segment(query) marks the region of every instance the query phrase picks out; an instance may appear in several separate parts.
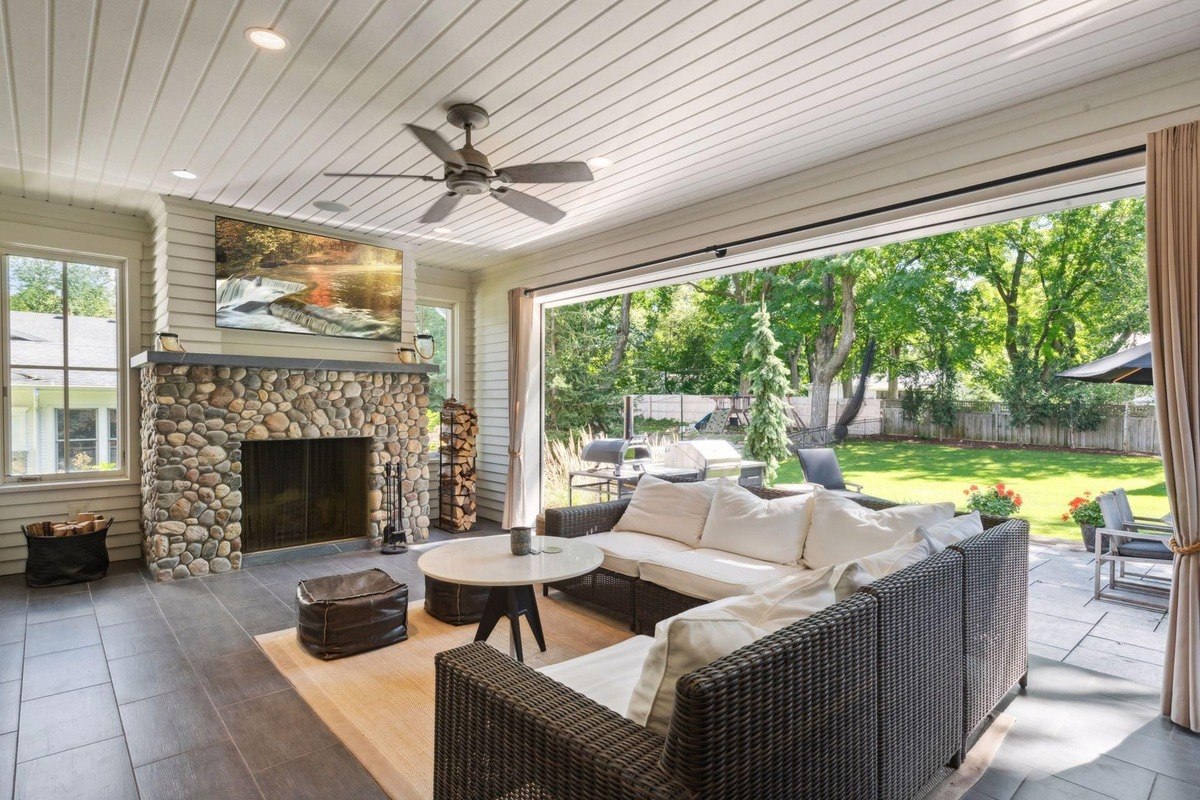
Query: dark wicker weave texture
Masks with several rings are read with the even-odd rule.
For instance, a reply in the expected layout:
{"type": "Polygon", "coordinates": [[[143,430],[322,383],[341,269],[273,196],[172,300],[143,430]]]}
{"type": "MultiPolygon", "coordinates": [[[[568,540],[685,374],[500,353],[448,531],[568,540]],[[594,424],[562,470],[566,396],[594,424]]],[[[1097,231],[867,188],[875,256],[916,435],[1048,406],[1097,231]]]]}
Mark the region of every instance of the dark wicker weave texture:
{"type": "Polygon", "coordinates": [[[947,550],[868,585],[864,590],[879,600],[878,640],[879,654],[879,800],[909,800],[943,766],[959,752],[963,714],[962,559],[958,552],[947,550]]]}
{"type": "Polygon", "coordinates": [[[619,798],[665,800],[692,797],[660,764],[664,739],[503,654],[485,643],[475,643],[436,655],[435,800],[610,800],[619,798]]]}
{"type": "Polygon", "coordinates": [[[694,607],[706,604],[711,601],[697,598],[679,593],[648,581],[637,580],[635,587],[635,632],[646,635],[653,635],[658,622],[694,607]]]}
{"type": "Polygon", "coordinates": [[[756,642],[681,678],[663,760],[664,765],[700,798],[716,800],[766,800],[770,798],[873,800],[876,796],[877,702],[876,601],[861,593],[756,642]]]}
{"type": "Polygon", "coordinates": [[[1026,520],[1012,519],[992,527],[952,548],[962,554],[964,565],[964,629],[965,699],[962,750],[968,749],[975,732],[1012,687],[1025,676],[1028,668],[1027,622],[1028,618],[1028,552],[1029,524],[1026,520]]]}

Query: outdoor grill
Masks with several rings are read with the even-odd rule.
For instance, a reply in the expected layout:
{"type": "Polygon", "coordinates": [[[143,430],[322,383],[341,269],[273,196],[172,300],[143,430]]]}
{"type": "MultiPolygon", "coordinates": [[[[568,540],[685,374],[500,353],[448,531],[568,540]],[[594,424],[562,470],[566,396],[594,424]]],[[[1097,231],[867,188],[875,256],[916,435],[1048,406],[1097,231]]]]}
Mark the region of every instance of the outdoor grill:
{"type": "Polygon", "coordinates": [[[611,467],[614,475],[623,475],[622,470],[627,467],[631,468],[626,474],[641,472],[647,464],[652,463],[651,449],[644,436],[635,436],[627,439],[596,439],[585,445],[581,455],[581,460],[589,464],[592,469],[611,467]]]}
{"type": "Polygon", "coordinates": [[[743,458],[729,441],[716,439],[675,442],[667,448],[665,465],[669,467],[692,469],[699,470],[701,479],[710,479],[724,477],[738,479],[742,476],[743,458]]]}

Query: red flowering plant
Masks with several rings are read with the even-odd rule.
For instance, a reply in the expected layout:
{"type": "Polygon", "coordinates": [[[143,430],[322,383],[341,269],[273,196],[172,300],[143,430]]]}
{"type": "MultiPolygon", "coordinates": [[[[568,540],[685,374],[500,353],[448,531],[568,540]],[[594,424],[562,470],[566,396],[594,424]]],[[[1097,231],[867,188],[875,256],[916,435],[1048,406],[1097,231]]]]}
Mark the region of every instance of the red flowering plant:
{"type": "Polygon", "coordinates": [[[1091,492],[1085,491],[1082,495],[1074,498],[1068,503],[1068,511],[1061,516],[1063,521],[1072,520],[1082,526],[1103,527],[1104,521],[1102,512],[1091,492]]]}
{"type": "Polygon", "coordinates": [[[994,486],[982,489],[976,485],[972,485],[963,491],[967,498],[967,508],[987,515],[1003,517],[1014,516],[1020,509],[1023,503],[1022,497],[1012,489],[1007,487],[1002,483],[998,483],[994,486]]]}

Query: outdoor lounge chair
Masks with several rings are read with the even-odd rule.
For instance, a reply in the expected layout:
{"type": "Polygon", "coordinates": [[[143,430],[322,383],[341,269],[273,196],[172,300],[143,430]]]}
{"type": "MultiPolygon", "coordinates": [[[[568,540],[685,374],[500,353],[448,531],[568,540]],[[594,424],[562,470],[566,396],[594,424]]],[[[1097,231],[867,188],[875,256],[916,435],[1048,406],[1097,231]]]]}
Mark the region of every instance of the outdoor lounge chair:
{"type": "Polygon", "coordinates": [[[829,491],[854,498],[868,498],[862,492],[863,485],[846,481],[839,464],[836,453],[832,448],[795,448],[805,480],[809,483],[819,485],[829,491]]]}
{"type": "Polygon", "coordinates": [[[1097,500],[1104,518],[1104,527],[1097,529],[1095,540],[1095,572],[1094,595],[1096,599],[1112,600],[1157,609],[1166,609],[1165,599],[1169,594],[1170,579],[1151,574],[1130,576],[1127,569],[1128,562],[1157,564],[1170,563],[1174,556],[1166,544],[1174,529],[1159,519],[1133,515],[1125,490],[1117,489],[1099,496],[1097,500]],[[1113,590],[1150,594],[1164,601],[1140,600],[1134,597],[1109,594],[1113,590]],[[1102,575],[1104,564],[1108,565],[1108,581],[1104,582],[1102,575]]]}

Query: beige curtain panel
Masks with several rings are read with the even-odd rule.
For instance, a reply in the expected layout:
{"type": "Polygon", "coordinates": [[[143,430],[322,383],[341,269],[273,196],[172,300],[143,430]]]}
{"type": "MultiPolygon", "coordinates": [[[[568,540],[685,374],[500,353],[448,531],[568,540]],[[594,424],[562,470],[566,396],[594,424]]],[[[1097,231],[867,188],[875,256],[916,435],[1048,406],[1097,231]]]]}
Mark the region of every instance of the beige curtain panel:
{"type": "Polygon", "coordinates": [[[532,526],[537,511],[525,484],[531,472],[531,460],[538,454],[525,452],[527,411],[536,405],[530,400],[535,397],[531,374],[535,356],[534,301],[531,296],[526,296],[524,286],[509,290],[509,350],[508,369],[509,423],[509,461],[502,524],[506,530],[514,526],[532,526]]]}
{"type": "Polygon", "coordinates": [[[1200,121],[1151,133],[1147,142],[1147,242],[1152,345],[1152,361],[1166,484],[1176,528],[1170,547],[1175,552],[1161,710],[1176,723],[1195,731],[1200,729],[1200,121]]]}

